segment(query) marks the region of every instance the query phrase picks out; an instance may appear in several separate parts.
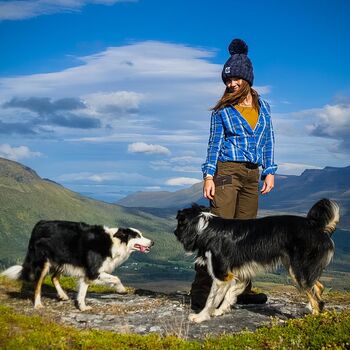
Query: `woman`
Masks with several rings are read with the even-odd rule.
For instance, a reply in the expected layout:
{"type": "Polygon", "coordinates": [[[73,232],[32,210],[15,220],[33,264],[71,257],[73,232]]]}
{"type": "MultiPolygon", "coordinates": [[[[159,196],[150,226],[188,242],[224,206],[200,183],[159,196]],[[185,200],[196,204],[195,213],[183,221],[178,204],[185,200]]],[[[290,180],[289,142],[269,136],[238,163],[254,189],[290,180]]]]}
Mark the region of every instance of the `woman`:
{"type": "MultiPolygon", "coordinates": [[[[274,175],[278,167],[274,162],[274,136],[268,103],[259,97],[258,93],[252,88],[254,76],[252,64],[247,55],[248,48],[245,42],[239,39],[234,39],[229,46],[230,57],[225,64],[222,71],[222,79],[226,87],[224,94],[212,110],[210,134],[206,161],[202,166],[204,182],[203,191],[204,197],[210,200],[211,212],[223,218],[237,218],[241,219],[256,218],[258,206],[258,196],[259,166],[262,166],[261,178],[264,182],[260,193],[265,194],[271,191],[274,186],[274,175]]],[[[191,289],[192,308],[199,311],[203,308],[210,290],[212,281],[206,268],[196,264],[196,276],[191,289]]],[[[266,294],[255,294],[251,292],[251,281],[248,282],[246,290],[237,300],[242,303],[264,303],[267,299],[266,294]]]]}

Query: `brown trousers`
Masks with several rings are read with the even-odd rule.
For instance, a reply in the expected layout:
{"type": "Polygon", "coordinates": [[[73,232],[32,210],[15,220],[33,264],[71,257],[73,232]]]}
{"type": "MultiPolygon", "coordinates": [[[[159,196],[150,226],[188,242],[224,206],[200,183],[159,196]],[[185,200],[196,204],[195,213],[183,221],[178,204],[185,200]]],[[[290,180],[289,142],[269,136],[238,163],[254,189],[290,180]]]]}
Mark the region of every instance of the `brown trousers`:
{"type": "MultiPolygon", "coordinates": [[[[235,218],[246,219],[255,218],[257,214],[258,204],[258,192],[259,170],[257,166],[255,168],[249,163],[227,162],[218,162],[217,167],[217,171],[214,177],[215,189],[214,199],[210,203],[212,213],[221,217],[231,219],[235,218]]],[[[212,279],[208,273],[207,268],[196,264],[195,267],[196,275],[191,287],[191,301],[193,309],[202,309],[205,304],[211,288],[212,283],[212,279]]],[[[245,291],[249,292],[251,288],[250,280],[245,291]]]]}

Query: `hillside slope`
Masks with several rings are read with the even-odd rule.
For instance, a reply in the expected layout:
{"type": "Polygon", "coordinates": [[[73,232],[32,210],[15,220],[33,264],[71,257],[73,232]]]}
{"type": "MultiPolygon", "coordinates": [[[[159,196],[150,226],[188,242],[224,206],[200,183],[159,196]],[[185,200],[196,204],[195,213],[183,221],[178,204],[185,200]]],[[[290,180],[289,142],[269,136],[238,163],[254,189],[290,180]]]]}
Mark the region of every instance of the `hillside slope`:
{"type": "Polygon", "coordinates": [[[183,249],[177,242],[173,233],[173,223],[146,213],[136,210],[131,210],[115,205],[109,204],[84,197],[67,189],[53,181],[42,179],[31,169],[15,162],[0,158],[0,265],[7,265],[17,260],[21,261],[25,253],[32,228],[38,220],[58,219],[76,221],[82,221],[92,224],[101,224],[113,227],[134,227],[143,231],[145,235],[151,237],[156,243],[151,253],[147,255],[138,253],[133,254],[134,261],[141,261],[156,264],[166,263],[170,260],[176,259],[183,256],[183,249]]]}

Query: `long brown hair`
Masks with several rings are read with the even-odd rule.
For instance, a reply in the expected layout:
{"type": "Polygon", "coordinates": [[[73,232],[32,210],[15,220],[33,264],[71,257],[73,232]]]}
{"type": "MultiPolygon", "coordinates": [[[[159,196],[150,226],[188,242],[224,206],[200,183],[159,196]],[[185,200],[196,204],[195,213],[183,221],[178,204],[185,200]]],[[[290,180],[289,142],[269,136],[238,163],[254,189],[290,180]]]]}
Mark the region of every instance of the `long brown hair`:
{"type": "Polygon", "coordinates": [[[232,106],[237,104],[242,103],[250,92],[252,96],[252,106],[259,112],[259,96],[256,90],[251,87],[247,81],[243,80],[241,86],[239,90],[233,93],[227,86],[223,95],[213,108],[210,110],[216,111],[223,108],[228,106],[232,106]]]}

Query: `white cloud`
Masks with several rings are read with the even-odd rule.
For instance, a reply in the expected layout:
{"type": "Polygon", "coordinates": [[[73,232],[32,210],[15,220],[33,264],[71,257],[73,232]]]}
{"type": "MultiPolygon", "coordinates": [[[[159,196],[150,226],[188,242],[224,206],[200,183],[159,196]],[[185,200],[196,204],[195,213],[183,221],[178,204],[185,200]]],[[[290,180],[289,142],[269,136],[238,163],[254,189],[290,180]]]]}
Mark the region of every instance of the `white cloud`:
{"type": "Polygon", "coordinates": [[[167,180],[165,184],[171,186],[180,186],[193,185],[202,181],[203,180],[201,180],[194,178],[182,177],[178,177],[176,178],[172,178],[167,180]]]}
{"type": "Polygon", "coordinates": [[[0,156],[9,159],[13,160],[17,160],[42,156],[42,153],[38,152],[34,152],[32,151],[26,146],[13,147],[8,144],[1,144],[0,147],[0,156]]]}
{"type": "Polygon", "coordinates": [[[77,12],[84,6],[89,3],[93,4],[112,5],[118,2],[134,2],[137,0],[24,0],[9,0],[7,1],[0,1],[0,20],[16,20],[25,19],[42,15],[46,15],[63,12],[77,12]]]}
{"type": "Polygon", "coordinates": [[[170,153],[169,149],[163,146],[159,145],[151,144],[147,144],[143,142],[137,142],[128,145],[128,152],[133,153],[137,153],[156,154],[162,154],[166,155],[170,154],[170,153]]]}
{"type": "Polygon", "coordinates": [[[114,183],[116,181],[129,182],[133,182],[150,183],[149,178],[139,174],[135,173],[111,172],[98,173],[86,172],[75,173],[63,174],[56,178],[58,181],[67,182],[83,182],[102,183],[106,183],[110,182],[114,183]]]}
{"type": "MultiPolygon", "coordinates": [[[[212,88],[204,93],[204,95],[219,96],[223,86],[218,79],[221,66],[207,61],[214,55],[212,51],[175,44],[153,41],[147,41],[118,47],[110,47],[101,52],[89,56],[77,57],[79,65],[56,72],[37,74],[7,78],[1,78],[0,96],[7,98],[15,96],[20,97],[37,96],[62,97],[92,94],[97,92],[108,93],[115,91],[134,91],[138,93],[147,92],[149,101],[157,101],[167,103],[170,97],[175,102],[177,97],[190,98],[192,94],[197,96],[203,84],[213,83],[212,88]]],[[[189,99],[193,103],[194,99],[189,99]]]]}
{"type": "Polygon", "coordinates": [[[254,86],[254,89],[258,91],[260,95],[261,94],[269,94],[271,92],[272,88],[271,86],[267,85],[265,86],[254,86]]]}
{"type": "Polygon", "coordinates": [[[114,91],[110,92],[98,92],[90,94],[83,96],[83,99],[88,107],[95,113],[110,113],[114,114],[117,112],[125,113],[135,112],[139,109],[140,103],[143,97],[143,94],[137,93],[130,91],[114,91]]]}
{"type": "Polygon", "coordinates": [[[315,124],[309,126],[309,129],[313,135],[318,136],[323,136],[335,138],[349,138],[350,134],[350,104],[339,104],[335,105],[327,105],[322,108],[316,111],[317,118],[314,123],[315,124]]]}
{"type": "Polygon", "coordinates": [[[201,169],[200,165],[205,160],[199,157],[189,156],[179,156],[175,157],[165,160],[155,160],[150,162],[150,167],[155,170],[164,170],[180,172],[193,173],[200,173],[201,169]]]}
{"type": "MultiPolygon", "coordinates": [[[[306,158],[310,155],[316,157],[320,156],[315,149],[321,150],[323,157],[332,161],[334,157],[330,155],[335,152],[342,154],[348,154],[350,147],[350,103],[341,103],[343,104],[326,105],[321,108],[315,108],[303,110],[286,114],[275,114],[273,119],[277,137],[283,142],[289,140],[295,144],[296,137],[300,146],[299,149],[304,156],[303,161],[310,162],[306,158]]],[[[297,152],[297,150],[292,151],[297,152]]]]}

